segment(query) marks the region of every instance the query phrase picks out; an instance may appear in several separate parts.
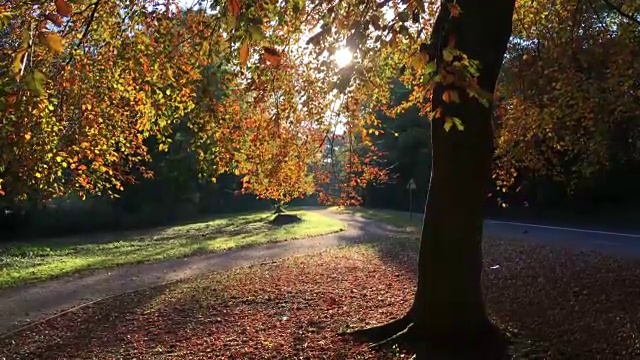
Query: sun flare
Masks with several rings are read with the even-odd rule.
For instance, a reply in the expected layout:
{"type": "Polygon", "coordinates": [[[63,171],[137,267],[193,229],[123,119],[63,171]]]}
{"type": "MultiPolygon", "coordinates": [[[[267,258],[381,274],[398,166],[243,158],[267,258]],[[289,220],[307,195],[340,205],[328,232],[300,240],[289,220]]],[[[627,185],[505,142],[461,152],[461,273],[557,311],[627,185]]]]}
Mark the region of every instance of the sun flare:
{"type": "Polygon", "coordinates": [[[351,63],[353,56],[351,52],[348,48],[343,48],[335,52],[334,57],[335,60],[337,65],[341,68],[346,66],[351,63]]]}

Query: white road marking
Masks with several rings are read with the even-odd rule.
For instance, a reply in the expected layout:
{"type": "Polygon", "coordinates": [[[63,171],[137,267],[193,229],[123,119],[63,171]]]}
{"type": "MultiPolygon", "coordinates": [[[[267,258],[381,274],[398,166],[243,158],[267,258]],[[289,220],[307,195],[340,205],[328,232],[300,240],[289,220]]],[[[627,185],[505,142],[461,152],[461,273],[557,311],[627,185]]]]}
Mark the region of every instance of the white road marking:
{"type": "Polygon", "coordinates": [[[634,234],[611,232],[592,230],[574,228],[570,228],[551,226],[539,225],[523,223],[516,222],[512,222],[489,220],[485,220],[485,222],[492,223],[499,223],[511,225],[525,226],[537,228],[543,228],[559,230],[589,233],[594,233],[599,234],[619,236],[623,237],[640,238],[640,234],[634,234]]]}

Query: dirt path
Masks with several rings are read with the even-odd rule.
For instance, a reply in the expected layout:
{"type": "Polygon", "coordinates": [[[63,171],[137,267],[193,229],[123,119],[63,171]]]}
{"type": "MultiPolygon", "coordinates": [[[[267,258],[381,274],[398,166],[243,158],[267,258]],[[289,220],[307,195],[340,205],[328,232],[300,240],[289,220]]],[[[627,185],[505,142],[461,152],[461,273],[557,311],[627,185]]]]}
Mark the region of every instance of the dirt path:
{"type": "Polygon", "coordinates": [[[230,251],[152,263],[128,265],[115,268],[82,273],[50,281],[0,290],[0,336],[28,324],[81,305],[107,297],[214,271],[223,271],[233,268],[267,261],[271,261],[290,256],[307,254],[342,245],[364,242],[367,237],[384,235],[394,230],[392,227],[365,219],[357,215],[336,212],[329,210],[318,210],[324,215],[335,217],[348,224],[347,230],[339,233],[230,251]]]}

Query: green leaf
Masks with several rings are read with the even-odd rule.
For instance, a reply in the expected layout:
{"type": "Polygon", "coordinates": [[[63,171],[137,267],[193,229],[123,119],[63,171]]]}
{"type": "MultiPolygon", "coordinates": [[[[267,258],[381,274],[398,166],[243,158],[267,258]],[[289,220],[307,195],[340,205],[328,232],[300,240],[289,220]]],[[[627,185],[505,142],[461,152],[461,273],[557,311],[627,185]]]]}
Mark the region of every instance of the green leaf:
{"type": "Polygon", "coordinates": [[[427,74],[429,74],[433,72],[437,69],[437,66],[435,61],[431,61],[426,65],[426,69],[425,70],[427,74]]]}
{"type": "Polygon", "coordinates": [[[266,37],[261,27],[256,25],[249,25],[248,30],[251,35],[252,40],[258,42],[262,40],[266,37]]]}
{"type": "Polygon", "coordinates": [[[9,24],[12,14],[11,12],[2,12],[4,13],[0,13],[0,30],[2,30],[9,24]]]}
{"type": "Polygon", "coordinates": [[[453,126],[453,122],[451,117],[446,117],[445,119],[444,128],[447,133],[451,128],[453,126]]]}
{"type": "Polygon", "coordinates": [[[294,15],[298,15],[305,7],[306,0],[294,0],[292,3],[292,7],[294,15]]]}
{"type": "Polygon", "coordinates": [[[398,14],[398,20],[404,23],[408,21],[410,17],[409,13],[407,11],[403,11],[398,14]]]}
{"type": "Polygon", "coordinates": [[[459,131],[463,131],[464,130],[464,126],[462,122],[459,118],[455,117],[452,117],[452,120],[456,127],[459,131]]]}
{"type": "Polygon", "coordinates": [[[45,91],[44,84],[46,80],[45,76],[39,70],[35,70],[28,74],[25,78],[25,83],[28,89],[40,96],[44,95],[45,91]]]}

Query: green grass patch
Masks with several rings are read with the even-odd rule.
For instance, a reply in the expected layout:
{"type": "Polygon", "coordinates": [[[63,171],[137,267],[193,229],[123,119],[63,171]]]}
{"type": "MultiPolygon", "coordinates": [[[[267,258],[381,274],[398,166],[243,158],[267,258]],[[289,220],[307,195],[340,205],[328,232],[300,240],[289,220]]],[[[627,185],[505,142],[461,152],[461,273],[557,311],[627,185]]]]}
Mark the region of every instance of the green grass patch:
{"type": "Polygon", "coordinates": [[[296,212],[304,221],[294,224],[277,227],[268,223],[274,216],[269,212],[236,214],[201,222],[132,233],[89,235],[79,237],[43,240],[20,243],[15,242],[0,244],[0,289],[24,283],[48,279],[90,269],[110,268],[125,264],[149,262],[223,251],[236,248],[325,234],[343,230],[347,227],[343,222],[312,212],[300,211],[296,212]]]}
{"type": "Polygon", "coordinates": [[[360,208],[351,207],[347,208],[338,209],[338,211],[344,211],[359,215],[365,218],[386,223],[396,227],[403,228],[409,227],[412,228],[420,228],[422,225],[423,213],[414,212],[411,216],[409,212],[385,209],[365,208],[360,208]]]}

